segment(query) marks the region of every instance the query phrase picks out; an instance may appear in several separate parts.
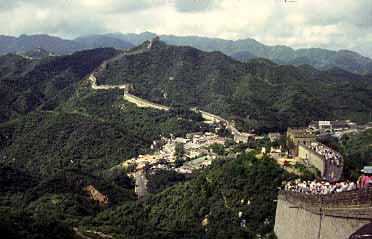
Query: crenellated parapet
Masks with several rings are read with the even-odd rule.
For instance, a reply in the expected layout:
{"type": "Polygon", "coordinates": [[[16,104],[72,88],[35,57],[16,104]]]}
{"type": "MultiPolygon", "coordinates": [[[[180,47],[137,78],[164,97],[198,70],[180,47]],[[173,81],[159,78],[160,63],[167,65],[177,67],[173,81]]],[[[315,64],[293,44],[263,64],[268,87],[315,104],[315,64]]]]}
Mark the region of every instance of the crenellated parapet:
{"type": "Polygon", "coordinates": [[[284,200],[298,207],[312,212],[313,213],[325,215],[329,216],[333,216],[349,218],[372,219],[372,188],[367,188],[365,189],[360,189],[349,191],[331,194],[323,195],[316,195],[293,192],[284,190],[280,191],[278,195],[278,199],[284,200]]]}
{"type": "Polygon", "coordinates": [[[298,156],[306,162],[311,165],[317,168],[321,173],[322,178],[328,181],[334,182],[340,180],[342,176],[343,166],[344,159],[341,154],[332,149],[325,145],[318,142],[313,142],[308,145],[300,144],[298,147],[298,156]]]}
{"type": "Polygon", "coordinates": [[[369,188],[324,195],[313,195],[287,191],[279,191],[278,196],[274,231],[279,239],[301,239],[324,238],[328,239],[349,238],[352,234],[365,225],[370,223],[372,218],[372,188],[369,188]]]}

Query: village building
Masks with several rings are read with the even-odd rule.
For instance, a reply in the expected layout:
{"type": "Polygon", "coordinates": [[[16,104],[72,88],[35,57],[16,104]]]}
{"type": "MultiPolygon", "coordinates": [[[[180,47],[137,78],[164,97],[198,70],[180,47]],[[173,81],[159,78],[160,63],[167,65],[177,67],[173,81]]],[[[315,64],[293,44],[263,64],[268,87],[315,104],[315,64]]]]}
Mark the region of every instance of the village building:
{"type": "Polygon", "coordinates": [[[274,133],[269,133],[268,136],[271,142],[273,142],[280,139],[281,135],[281,134],[277,132],[272,132],[274,133]]]}
{"type": "Polygon", "coordinates": [[[255,134],[244,133],[240,133],[238,134],[234,134],[234,141],[237,143],[246,143],[250,140],[254,140],[255,134]]]}
{"type": "Polygon", "coordinates": [[[342,131],[353,129],[357,127],[357,125],[353,122],[349,120],[335,120],[333,121],[313,121],[309,124],[309,128],[321,134],[328,133],[328,134],[331,133],[331,134],[342,131]]]}

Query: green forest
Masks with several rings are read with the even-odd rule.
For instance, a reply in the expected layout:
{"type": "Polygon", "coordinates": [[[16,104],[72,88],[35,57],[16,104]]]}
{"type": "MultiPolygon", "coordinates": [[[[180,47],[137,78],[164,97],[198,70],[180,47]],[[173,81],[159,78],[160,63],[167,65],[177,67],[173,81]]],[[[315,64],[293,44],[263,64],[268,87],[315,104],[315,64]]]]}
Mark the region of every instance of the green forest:
{"type": "Polygon", "coordinates": [[[257,132],[284,131],[289,127],[306,125],[312,120],[318,120],[349,119],[359,123],[371,122],[372,102],[372,82],[370,76],[364,76],[355,74],[336,68],[324,71],[320,71],[308,65],[302,65],[298,67],[287,65],[278,65],[266,59],[254,59],[246,63],[241,63],[219,52],[204,52],[188,46],[172,46],[160,41],[153,44],[153,49],[142,54],[125,55],[108,64],[107,69],[97,76],[99,84],[115,84],[132,83],[134,87],[134,94],[154,102],[172,106],[180,106],[197,107],[235,121],[237,127],[245,131],[255,130],[257,132]]]}
{"type": "MultiPolygon", "coordinates": [[[[210,149],[218,155],[211,166],[187,176],[171,171],[160,170],[146,176],[150,179],[148,196],[140,200],[135,197],[133,177],[127,175],[129,171],[117,165],[141,154],[152,153],[151,144],[162,137],[183,136],[191,132],[204,132],[212,130],[212,126],[205,123],[200,114],[190,111],[188,107],[197,107],[220,115],[234,121],[238,128],[259,133],[274,130],[284,131],[288,126],[304,126],[310,120],[329,118],[350,118],[358,122],[367,122],[372,108],[371,80],[366,76],[361,76],[338,70],[318,71],[307,66],[298,67],[277,65],[267,60],[257,59],[249,63],[240,63],[218,52],[207,53],[188,47],[174,47],[158,42],[152,51],[126,55],[107,65],[107,69],[97,76],[99,84],[134,83],[133,94],[152,101],[172,106],[172,110],[164,111],[137,107],[123,99],[123,90],[95,91],[87,80],[88,75],[105,61],[123,52],[113,49],[103,48],[74,53],[70,55],[28,59],[11,53],[0,57],[0,214],[0,234],[6,238],[104,238],[110,236],[118,238],[275,238],[273,231],[277,192],[283,181],[295,178],[268,157],[257,158],[254,153],[242,153],[248,146],[257,149],[259,144],[269,147],[267,137],[261,142],[234,145],[232,157],[227,157],[226,145],[213,144],[210,149]],[[108,199],[105,204],[93,200],[85,188],[92,186],[108,199]]],[[[329,142],[347,157],[345,170],[356,177],[362,165],[371,164],[371,130],[360,134],[343,137],[340,142],[329,142]]],[[[225,130],[220,128],[219,135],[232,136],[225,130]]],[[[140,52],[142,46],[133,50],[140,52]]],[[[183,154],[179,148],[176,154],[183,154]]]]}

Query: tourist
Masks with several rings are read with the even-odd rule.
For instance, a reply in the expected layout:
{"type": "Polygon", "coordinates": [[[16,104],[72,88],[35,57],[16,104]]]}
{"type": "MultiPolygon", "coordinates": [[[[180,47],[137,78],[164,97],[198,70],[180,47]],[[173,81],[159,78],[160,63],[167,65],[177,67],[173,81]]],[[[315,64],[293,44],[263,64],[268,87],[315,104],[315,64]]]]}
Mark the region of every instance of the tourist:
{"type": "Polygon", "coordinates": [[[347,191],[349,191],[357,189],[357,185],[353,182],[350,182],[349,184],[349,188],[348,186],[347,191]]]}
{"type": "Polygon", "coordinates": [[[361,187],[363,188],[371,186],[372,180],[372,174],[368,173],[364,173],[363,177],[362,175],[361,183],[361,187]]]}
{"type": "MultiPolygon", "coordinates": [[[[357,189],[357,187],[356,183],[348,180],[344,182],[330,183],[331,182],[319,181],[302,181],[298,179],[294,180],[293,180],[286,183],[284,189],[287,191],[308,194],[325,195],[333,193],[337,193],[349,191],[357,189]]],[[[370,181],[371,185],[369,186],[372,186],[372,176],[370,181]]]]}

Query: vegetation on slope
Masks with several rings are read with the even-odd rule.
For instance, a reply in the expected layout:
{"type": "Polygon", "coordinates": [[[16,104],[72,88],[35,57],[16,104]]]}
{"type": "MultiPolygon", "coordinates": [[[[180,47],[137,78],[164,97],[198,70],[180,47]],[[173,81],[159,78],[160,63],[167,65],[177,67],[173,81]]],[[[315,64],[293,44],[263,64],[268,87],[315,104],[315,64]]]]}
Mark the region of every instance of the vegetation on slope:
{"type": "Polygon", "coordinates": [[[369,78],[336,69],[323,72],[307,67],[281,66],[264,59],[255,60],[246,64],[238,62],[218,52],[209,53],[200,51],[190,47],[181,47],[169,46],[162,42],[157,42],[150,51],[141,54],[125,56],[109,64],[107,69],[97,78],[100,84],[108,83],[112,84],[133,83],[135,89],[134,94],[156,102],[174,106],[180,105],[197,107],[235,120],[238,127],[245,130],[284,130],[289,126],[302,126],[313,120],[346,118],[361,122],[369,121],[369,114],[372,110],[372,83],[369,78]]]}
{"type": "MultiPolygon", "coordinates": [[[[133,179],[127,176],[127,171],[113,167],[125,160],[142,153],[149,152],[152,141],[163,135],[183,135],[188,132],[206,130],[200,115],[186,110],[190,106],[196,106],[234,119],[238,127],[246,129],[282,129],[289,125],[301,125],[313,119],[354,115],[362,121],[371,108],[371,90],[370,79],[338,70],[319,72],[308,67],[298,68],[278,65],[263,59],[256,60],[248,64],[242,64],[219,53],[204,53],[189,47],[173,47],[158,43],[150,52],[126,57],[112,63],[99,79],[99,83],[134,83],[137,94],[148,99],[174,106],[173,110],[161,111],[137,107],[123,100],[123,92],[119,90],[95,91],[84,77],[103,61],[119,53],[112,49],[98,49],[61,57],[52,57],[34,61],[11,55],[0,58],[0,93],[2,99],[0,114],[0,214],[3,219],[0,225],[1,235],[22,238],[50,238],[53,232],[54,237],[69,238],[73,234],[72,227],[78,227],[81,232],[92,229],[120,238],[256,238],[274,238],[273,232],[276,191],[282,180],[290,177],[270,158],[257,159],[253,155],[243,154],[236,159],[215,161],[211,168],[198,173],[195,179],[188,180],[173,172],[150,175],[153,181],[149,184],[151,192],[143,201],[135,201],[133,179]],[[108,197],[108,203],[103,205],[92,199],[85,189],[89,185],[94,186],[99,192],[108,197]]],[[[345,140],[345,151],[356,158],[355,148],[371,138],[367,135],[345,140]]],[[[215,152],[225,155],[223,146],[214,145],[215,152]]],[[[365,153],[362,160],[371,154],[365,153]]]]}
{"type": "Polygon", "coordinates": [[[104,60],[115,55],[117,51],[110,49],[98,49],[91,51],[76,53],[70,56],[49,58],[38,61],[32,61],[13,55],[5,56],[0,64],[3,70],[0,76],[0,82],[3,94],[1,111],[0,138],[0,210],[5,219],[0,226],[2,235],[25,238],[50,238],[51,233],[58,233],[57,237],[68,238],[72,235],[71,227],[87,216],[92,216],[101,211],[127,201],[135,201],[133,179],[128,177],[125,170],[112,169],[118,164],[141,153],[150,151],[150,144],[161,135],[168,136],[172,134],[179,136],[189,132],[205,130],[205,126],[200,115],[180,108],[167,112],[135,107],[134,105],[123,100],[123,91],[118,90],[106,91],[94,91],[84,77],[104,60]],[[91,185],[108,198],[108,205],[102,205],[94,201],[84,188],[91,185]],[[61,234],[58,228],[65,228],[67,224],[68,228],[61,234]],[[22,216],[25,220],[17,220],[22,216]]]}
{"type": "Polygon", "coordinates": [[[122,92],[118,91],[95,92],[87,87],[78,91],[79,97],[73,98],[61,107],[59,111],[45,111],[35,112],[0,125],[0,162],[28,170],[34,174],[41,176],[49,175],[62,165],[78,164],[86,170],[99,171],[113,167],[121,162],[145,152],[149,151],[153,140],[158,139],[160,135],[168,136],[172,133],[177,136],[182,135],[188,132],[203,130],[204,124],[189,120],[188,116],[195,115],[194,119],[201,116],[191,113],[187,115],[175,111],[165,112],[155,110],[138,108],[133,105],[122,100],[122,92]]]}
{"type": "Polygon", "coordinates": [[[344,163],[343,174],[345,178],[350,179],[356,181],[361,174],[362,174],[361,170],[365,166],[372,166],[372,128],[363,132],[358,133],[354,134],[346,134],[339,140],[336,138],[327,138],[323,139],[323,143],[324,143],[338,151],[342,153],[344,158],[344,163]]]}
{"type": "Polygon", "coordinates": [[[0,107],[0,123],[4,122],[20,114],[28,113],[35,110],[42,105],[48,105],[47,109],[52,110],[57,107],[60,103],[65,101],[73,94],[78,82],[105,60],[112,57],[119,52],[113,49],[95,49],[89,51],[79,52],[71,55],[59,57],[52,57],[38,61],[27,60],[19,56],[9,55],[0,58],[0,67],[3,69],[0,75],[0,95],[2,101],[0,107]]]}
{"type": "Polygon", "coordinates": [[[341,145],[340,147],[344,155],[346,160],[345,162],[344,173],[346,177],[350,177],[355,179],[361,174],[360,170],[365,166],[372,166],[372,129],[366,131],[359,134],[351,135],[345,135],[341,140],[341,145]]]}
{"type": "Polygon", "coordinates": [[[228,161],[218,161],[209,169],[190,181],[178,184],[157,194],[146,197],[144,201],[133,203],[126,203],[119,207],[101,213],[86,225],[113,234],[118,238],[253,238],[257,238],[259,234],[264,238],[274,238],[273,229],[275,214],[275,205],[273,201],[276,197],[277,189],[281,184],[282,180],[289,176],[274,162],[268,158],[258,159],[249,154],[242,154],[236,160],[228,161]],[[243,213],[239,219],[239,212],[243,213]]]}
{"type": "MultiPolygon", "coordinates": [[[[234,58],[245,62],[247,59],[255,57],[266,58],[280,64],[291,64],[296,65],[309,64],[318,69],[323,70],[331,69],[335,67],[341,68],[347,71],[359,74],[372,73],[372,60],[357,53],[347,50],[334,51],[320,48],[310,48],[294,50],[290,47],[281,45],[271,46],[263,44],[251,38],[238,40],[234,41],[215,38],[192,36],[161,35],[160,38],[168,44],[180,46],[190,46],[207,52],[219,51],[234,58]]],[[[106,34],[109,36],[128,41],[136,45],[156,37],[156,34],[148,32],[137,34],[106,34]]]]}

